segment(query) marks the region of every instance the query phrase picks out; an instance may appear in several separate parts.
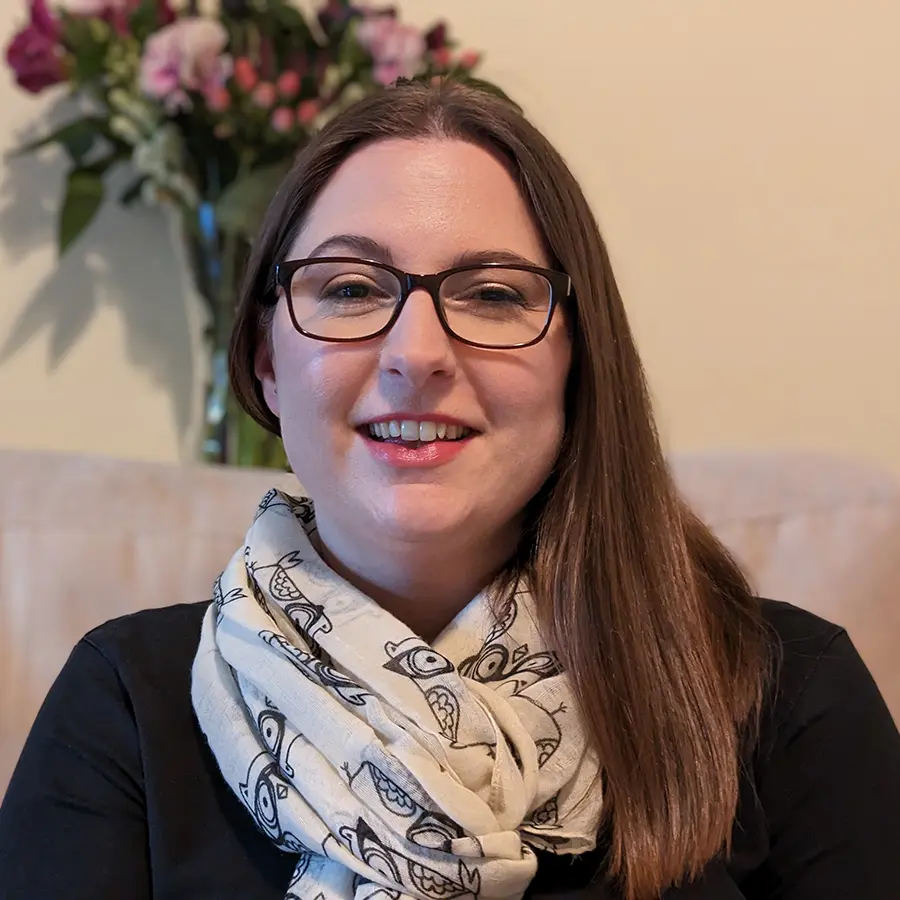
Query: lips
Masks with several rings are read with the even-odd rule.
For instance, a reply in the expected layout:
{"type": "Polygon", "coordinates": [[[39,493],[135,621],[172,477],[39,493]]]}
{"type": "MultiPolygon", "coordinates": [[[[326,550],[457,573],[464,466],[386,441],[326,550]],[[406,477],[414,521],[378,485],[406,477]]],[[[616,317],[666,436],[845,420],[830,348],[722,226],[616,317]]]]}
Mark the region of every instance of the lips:
{"type": "Polygon", "coordinates": [[[442,465],[456,458],[480,432],[458,419],[435,414],[417,415],[405,413],[394,413],[364,422],[357,429],[370,453],[379,461],[393,467],[402,468],[430,468],[442,465]]]}

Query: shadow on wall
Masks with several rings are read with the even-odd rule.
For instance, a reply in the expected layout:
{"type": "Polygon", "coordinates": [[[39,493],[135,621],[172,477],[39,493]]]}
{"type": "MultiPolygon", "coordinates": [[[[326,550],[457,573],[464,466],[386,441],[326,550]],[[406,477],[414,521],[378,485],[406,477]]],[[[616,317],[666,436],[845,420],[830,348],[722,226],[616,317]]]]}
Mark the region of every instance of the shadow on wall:
{"type": "MultiPolygon", "coordinates": [[[[49,331],[49,371],[55,370],[83,335],[95,314],[104,304],[116,306],[124,326],[126,358],[169,395],[178,436],[184,444],[194,421],[197,399],[193,313],[188,307],[184,271],[174,252],[164,213],[138,205],[126,210],[114,200],[128,181],[128,173],[122,170],[108,178],[107,201],[92,224],[46,274],[31,296],[22,301],[21,311],[0,348],[1,366],[44,331],[49,331]]],[[[45,246],[49,234],[55,237],[57,211],[63,195],[64,177],[61,152],[45,151],[40,154],[11,159],[3,166],[5,178],[0,186],[0,237],[13,259],[20,259],[45,246]]],[[[54,128],[72,114],[60,115],[58,107],[42,120],[41,130],[54,128]]],[[[16,144],[33,139],[32,134],[22,134],[16,144]]]]}

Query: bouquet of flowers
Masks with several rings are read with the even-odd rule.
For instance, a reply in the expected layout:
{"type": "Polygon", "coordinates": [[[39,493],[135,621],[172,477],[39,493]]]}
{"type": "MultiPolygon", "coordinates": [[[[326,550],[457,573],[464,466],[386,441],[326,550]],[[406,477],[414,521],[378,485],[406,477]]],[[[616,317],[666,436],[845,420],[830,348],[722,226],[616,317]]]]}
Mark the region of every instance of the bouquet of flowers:
{"type": "Polygon", "coordinates": [[[212,367],[206,407],[205,458],[221,462],[282,465],[281,446],[236,411],[228,396],[225,357],[241,267],[268,202],[299,149],[327,119],[366,94],[398,79],[455,77],[497,92],[498,88],[475,77],[480,55],[470,50],[459,51],[442,21],[424,32],[402,21],[394,8],[365,8],[344,0],[330,0],[313,15],[304,14],[287,0],[220,0],[213,11],[194,0],[180,7],[172,0],[59,0],[52,9],[47,0],[31,0],[30,21],[8,44],[7,60],[19,85],[33,94],[64,85],[72,96],[73,117],[64,126],[17,151],[30,152],[53,143],[62,147],[71,161],[57,223],[60,253],[70,247],[98,213],[105,198],[105,178],[115,166],[128,165],[133,175],[119,202],[166,204],[181,216],[187,254],[199,293],[206,301],[212,367]]]}

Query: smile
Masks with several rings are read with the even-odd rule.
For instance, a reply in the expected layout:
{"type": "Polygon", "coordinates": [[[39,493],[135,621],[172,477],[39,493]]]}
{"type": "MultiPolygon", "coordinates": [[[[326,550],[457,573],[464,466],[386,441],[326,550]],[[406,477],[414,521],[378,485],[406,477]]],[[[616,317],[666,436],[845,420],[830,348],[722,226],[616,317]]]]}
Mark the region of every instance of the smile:
{"type": "Polygon", "coordinates": [[[425,444],[440,441],[460,441],[472,434],[472,429],[461,425],[404,419],[371,423],[365,427],[369,436],[376,441],[425,444]]]}

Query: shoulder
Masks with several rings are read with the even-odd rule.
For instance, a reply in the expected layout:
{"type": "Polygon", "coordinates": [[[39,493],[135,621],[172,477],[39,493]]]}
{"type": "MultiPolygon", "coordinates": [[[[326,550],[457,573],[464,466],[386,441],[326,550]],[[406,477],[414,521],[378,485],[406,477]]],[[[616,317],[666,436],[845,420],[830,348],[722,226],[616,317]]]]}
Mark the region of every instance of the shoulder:
{"type": "Polygon", "coordinates": [[[763,620],[780,642],[790,647],[795,647],[799,644],[804,645],[806,650],[815,645],[823,646],[845,631],[840,625],[831,622],[809,611],[785,602],[760,597],[759,601],[763,620]]]}
{"type": "Polygon", "coordinates": [[[862,699],[867,697],[874,702],[880,702],[880,698],[869,673],[845,629],[811,612],[784,602],[761,599],[762,616],[770,637],[771,663],[766,706],[769,726],[781,731],[810,708],[838,707],[854,693],[864,687],[862,699]]]}
{"type": "Polygon", "coordinates": [[[850,652],[851,646],[846,632],[842,627],[811,612],[785,602],[761,599],[761,612],[769,643],[771,666],[769,685],[769,701],[782,706],[795,700],[818,670],[823,660],[828,658],[835,649],[845,655],[850,652]]]}
{"type": "Polygon", "coordinates": [[[181,679],[190,669],[198,644],[202,622],[210,601],[183,604],[144,610],[107,621],[89,632],[82,639],[81,644],[90,646],[98,653],[125,679],[130,675],[150,676],[156,672],[159,678],[181,679]]]}
{"type": "Polygon", "coordinates": [[[872,810],[883,810],[887,797],[893,807],[900,802],[900,735],[876,682],[845,629],[793,606],[763,601],[764,617],[775,637],[775,650],[769,686],[761,717],[753,768],[770,823],[789,807],[806,784],[810,796],[831,796],[830,805],[815,814],[823,817],[842,809],[847,823],[873,817],[872,810]],[[839,801],[835,782],[842,784],[844,799],[839,801]]]}
{"type": "Polygon", "coordinates": [[[844,628],[788,604],[762,600],[762,614],[772,636],[773,654],[770,680],[751,757],[744,761],[739,813],[735,825],[731,873],[749,896],[772,896],[773,886],[779,885],[778,896],[895,898],[900,895],[900,871],[891,863],[896,850],[896,811],[900,803],[900,734],[867,667],[844,628]]]}

